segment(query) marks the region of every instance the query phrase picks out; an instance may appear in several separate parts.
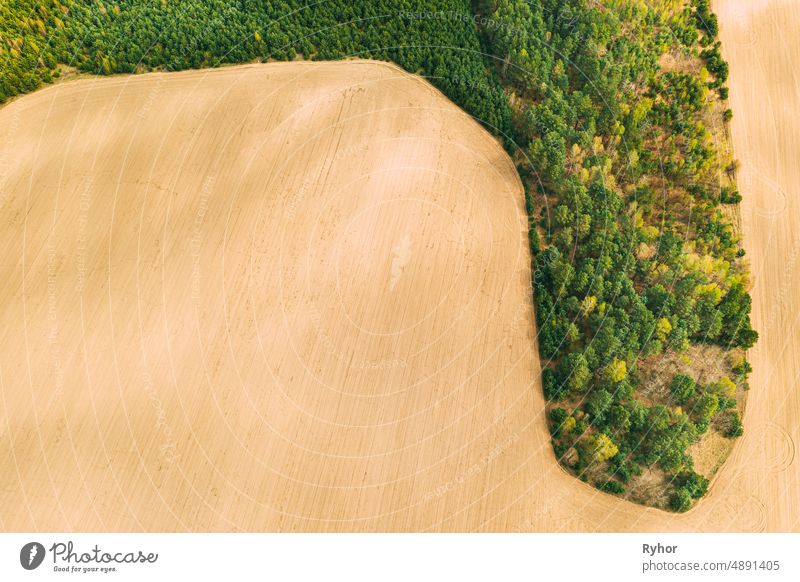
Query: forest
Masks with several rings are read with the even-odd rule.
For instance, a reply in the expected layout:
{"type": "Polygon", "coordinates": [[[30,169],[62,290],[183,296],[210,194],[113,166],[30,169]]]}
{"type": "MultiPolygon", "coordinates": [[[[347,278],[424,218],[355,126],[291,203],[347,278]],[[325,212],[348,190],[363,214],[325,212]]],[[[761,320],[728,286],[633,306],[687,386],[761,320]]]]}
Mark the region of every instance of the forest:
{"type": "Polygon", "coordinates": [[[748,268],[732,219],[740,196],[735,187],[735,162],[719,147],[733,113],[725,105],[728,67],[721,55],[716,21],[707,1],[583,0],[499,0],[475,3],[487,23],[481,30],[483,43],[495,57],[495,68],[510,98],[518,168],[528,188],[526,199],[531,220],[532,271],[544,389],[556,456],[565,468],[602,490],[665,509],[684,511],[706,493],[709,476],[696,472],[693,454],[712,431],[727,440],[743,433],[740,415],[750,369],[745,356],[758,337],[751,325],[748,268]],[[717,370],[716,378],[698,377],[705,367],[717,370]],[[713,355],[713,364],[699,359],[700,354],[713,355]]]}
{"type": "Polygon", "coordinates": [[[729,440],[742,434],[741,414],[750,371],[745,352],[758,340],[750,322],[749,272],[736,227],[736,161],[720,147],[733,112],[726,106],[728,67],[721,54],[716,18],[705,0],[330,0],[311,4],[297,0],[9,0],[0,9],[0,102],[52,82],[68,71],[107,74],[208,67],[259,60],[370,58],[392,61],[429,80],[503,141],[523,178],[530,221],[531,271],[544,390],[555,455],[567,470],[604,491],[661,508],[684,512],[706,492],[710,475],[697,472],[692,453],[711,432],[729,440]],[[699,354],[713,354],[720,372],[714,378],[701,377],[699,354]]]}
{"type": "Polygon", "coordinates": [[[178,70],[263,60],[370,58],[393,61],[409,71],[423,75],[459,105],[500,135],[509,132],[510,108],[497,79],[487,72],[469,4],[463,0],[357,1],[331,0],[313,3],[302,0],[43,0],[12,0],[0,9],[0,64],[0,102],[19,93],[28,92],[58,76],[57,64],[96,74],[131,73],[153,70],[178,70]]]}

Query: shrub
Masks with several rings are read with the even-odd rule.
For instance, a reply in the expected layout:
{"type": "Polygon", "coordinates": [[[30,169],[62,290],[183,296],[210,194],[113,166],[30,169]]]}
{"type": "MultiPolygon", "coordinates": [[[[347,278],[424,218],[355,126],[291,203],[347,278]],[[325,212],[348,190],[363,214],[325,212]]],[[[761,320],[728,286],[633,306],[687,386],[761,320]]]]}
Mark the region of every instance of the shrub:
{"type": "Polygon", "coordinates": [[[597,485],[600,490],[619,495],[625,492],[625,487],[620,483],[616,481],[610,480],[597,485]]]}
{"type": "Polygon", "coordinates": [[[726,410],[735,408],[737,403],[736,399],[734,398],[719,397],[719,410],[726,410]]]}
{"type": "Polygon", "coordinates": [[[583,354],[575,352],[569,354],[562,359],[558,367],[558,375],[560,383],[564,384],[573,392],[581,392],[585,391],[588,385],[591,375],[586,358],[583,354]]]}
{"type": "Polygon", "coordinates": [[[719,409],[719,401],[717,395],[708,393],[703,393],[696,401],[691,411],[697,422],[710,422],[714,417],[719,409]]]}
{"type": "Polygon", "coordinates": [[[670,498],[669,505],[670,509],[677,512],[684,512],[691,508],[692,504],[692,497],[685,489],[677,489],[670,498]]]}
{"type": "Polygon", "coordinates": [[[543,388],[546,400],[558,400],[563,397],[563,396],[566,391],[566,387],[560,382],[558,380],[553,370],[548,368],[545,368],[542,373],[543,388]]]}
{"type": "Polygon", "coordinates": [[[680,489],[684,490],[694,499],[698,499],[702,497],[707,493],[708,487],[708,479],[694,472],[686,472],[679,475],[675,481],[675,485],[680,489]]]}
{"type": "Polygon", "coordinates": [[[618,451],[617,445],[612,441],[610,437],[604,434],[601,434],[589,437],[586,443],[587,447],[587,451],[594,461],[601,462],[605,461],[616,455],[618,451]]]}
{"type": "Polygon", "coordinates": [[[613,383],[621,382],[627,375],[627,366],[625,361],[615,358],[607,365],[606,372],[608,377],[613,383]]]}
{"type": "Polygon", "coordinates": [[[586,403],[586,410],[591,416],[593,424],[602,424],[606,412],[613,403],[613,397],[606,389],[600,389],[593,392],[586,403]]]}
{"type": "Polygon", "coordinates": [[[718,381],[713,384],[713,387],[716,393],[720,397],[724,397],[731,398],[735,396],[736,392],[736,385],[731,379],[726,376],[722,376],[718,381]]]}
{"type": "Polygon", "coordinates": [[[676,402],[682,405],[689,401],[694,396],[696,389],[696,383],[690,376],[683,374],[676,374],[673,378],[670,384],[670,391],[676,402]]]}
{"type": "Polygon", "coordinates": [[[568,414],[566,410],[562,408],[556,408],[550,411],[549,415],[551,423],[550,428],[551,435],[555,437],[559,434],[563,425],[564,421],[568,418],[568,414]]]}
{"type": "Polygon", "coordinates": [[[731,188],[727,187],[723,187],[720,192],[720,202],[726,204],[737,204],[741,202],[742,198],[740,192],[731,188]]]}
{"type": "Polygon", "coordinates": [[[723,435],[728,438],[733,438],[741,436],[743,433],[743,426],[739,415],[736,410],[727,411],[721,423],[724,425],[723,435]]]}
{"type": "Polygon", "coordinates": [[[746,378],[752,371],[752,366],[747,360],[743,360],[732,368],[733,373],[740,377],[746,378]]]}

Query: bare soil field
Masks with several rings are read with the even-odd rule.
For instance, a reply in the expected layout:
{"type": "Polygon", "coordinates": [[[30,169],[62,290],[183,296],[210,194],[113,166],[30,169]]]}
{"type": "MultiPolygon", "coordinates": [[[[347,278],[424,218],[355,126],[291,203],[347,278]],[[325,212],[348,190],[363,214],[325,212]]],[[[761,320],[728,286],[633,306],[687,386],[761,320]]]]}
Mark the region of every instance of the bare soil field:
{"type": "Polygon", "coordinates": [[[465,529],[506,525],[508,506],[543,476],[543,462],[556,472],[542,421],[529,286],[530,275],[521,184],[501,144],[427,83],[388,64],[349,62],[324,64],[282,63],[193,72],[71,81],[42,90],[0,110],[3,168],[0,375],[2,395],[0,466],[0,526],[7,530],[382,530],[465,529]]]}
{"type": "Polygon", "coordinates": [[[774,184],[796,185],[797,169],[773,142],[777,134],[796,155],[798,96],[790,55],[777,53],[775,34],[765,25],[763,48],[737,47],[734,40],[751,34],[737,28],[723,7],[718,7],[731,61],[737,154],[743,159],[744,230],[756,280],[754,324],[763,337],[751,356],[755,369],[742,438],[700,506],[682,516],[644,508],[599,492],[559,469],[545,427],[530,289],[530,265],[521,185],[507,153],[482,128],[426,82],[391,65],[362,61],[252,65],[214,70],[68,81],[17,100],[0,110],[0,298],[0,529],[47,531],[687,531],[798,530],[798,464],[794,458],[798,413],[797,367],[798,329],[792,308],[797,237],[789,235],[791,199],[776,213],[774,184]],[[770,108],[749,84],[746,59],[764,59],[761,68],[788,76],[770,108]],[[749,186],[746,177],[748,140],[755,156],[770,156],[749,186]],[[769,149],[757,140],[772,131],[769,149]]]}

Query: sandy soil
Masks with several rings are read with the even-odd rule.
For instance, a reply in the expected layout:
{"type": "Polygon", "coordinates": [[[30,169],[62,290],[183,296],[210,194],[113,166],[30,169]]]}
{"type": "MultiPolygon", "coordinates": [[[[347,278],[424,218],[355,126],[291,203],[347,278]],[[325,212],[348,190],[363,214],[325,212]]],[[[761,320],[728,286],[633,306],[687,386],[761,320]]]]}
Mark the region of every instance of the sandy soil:
{"type": "MultiPolygon", "coordinates": [[[[544,421],[529,286],[530,275],[521,187],[510,159],[490,136],[428,84],[387,64],[352,62],[254,65],[218,70],[74,81],[45,89],[0,109],[0,244],[4,250],[0,285],[0,527],[5,530],[165,530],[344,531],[437,530],[569,531],[797,529],[797,469],[791,435],[798,415],[795,376],[780,376],[769,365],[769,340],[796,347],[790,328],[764,326],[765,292],[755,250],[780,233],[759,231],[745,221],[756,274],[756,323],[766,338],[754,355],[755,371],[743,438],[705,502],[683,517],[643,508],[596,491],[563,472],[554,460],[544,421]]],[[[776,320],[789,326],[791,274],[783,270],[787,317],[776,320]]],[[[742,101],[735,134],[747,135],[742,101]]],[[[734,100],[744,101],[744,85],[731,88],[734,100]]]]}
{"type": "Polygon", "coordinates": [[[796,442],[800,442],[800,301],[797,291],[800,286],[800,229],[800,165],[800,73],[796,67],[800,56],[800,4],[794,0],[717,0],[713,5],[719,17],[724,53],[731,66],[730,87],[734,154],[741,162],[738,180],[744,199],[742,206],[742,229],[753,275],[754,327],[760,332],[760,341],[749,355],[754,367],[744,423],[746,434],[721,473],[717,487],[719,495],[736,486],[748,495],[753,504],[764,506],[763,522],[767,530],[800,531],[800,464],[795,455],[796,442]]]}
{"type": "Polygon", "coordinates": [[[325,64],[295,63],[68,82],[18,100],[0,111],[0,157],[3,167],[0,363],[2,410],[0,461],[0,515],[3,529],[376,530],[470,528],[505,523],[509,480],[517,496],[536,483],[551,455],[541,416],[529,288],[529,264],[521,186],[511,161],[493,138],[428,84],[387,64],[353,62],[325,64]]]}

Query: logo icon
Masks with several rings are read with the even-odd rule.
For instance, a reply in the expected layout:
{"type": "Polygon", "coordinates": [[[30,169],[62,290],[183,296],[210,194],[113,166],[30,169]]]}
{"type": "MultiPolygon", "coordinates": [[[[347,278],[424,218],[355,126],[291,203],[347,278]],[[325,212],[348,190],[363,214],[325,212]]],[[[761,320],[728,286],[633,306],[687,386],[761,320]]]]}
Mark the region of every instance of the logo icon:
{"type": "Polygon", "coordinates": [[[40,543],[36,542],[29,542],[23,546],[20,552],[20,562],[23,568],[27,570],[33,570],[40,566],[44,559],[46,554],[44,546],[40,543]]]}

